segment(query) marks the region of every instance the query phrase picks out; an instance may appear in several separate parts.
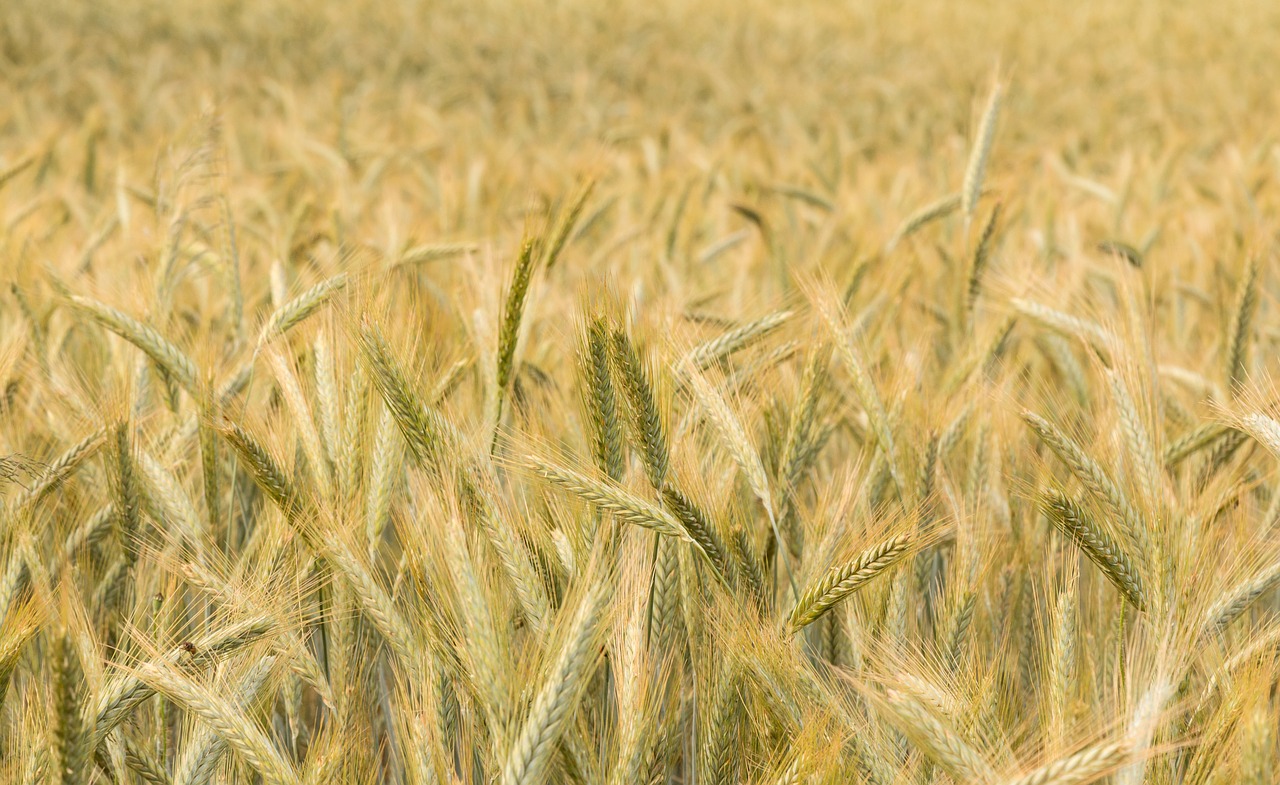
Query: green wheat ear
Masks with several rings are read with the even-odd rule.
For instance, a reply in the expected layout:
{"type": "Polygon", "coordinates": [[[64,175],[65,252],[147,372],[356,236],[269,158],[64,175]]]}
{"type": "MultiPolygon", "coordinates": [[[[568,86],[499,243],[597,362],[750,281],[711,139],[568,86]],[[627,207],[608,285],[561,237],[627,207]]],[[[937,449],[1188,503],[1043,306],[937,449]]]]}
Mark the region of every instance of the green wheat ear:
{"type": "Polygon", "coordinates": [[[585,408],[591,425],[593,454],[599,469],[610,479],[621,480],[623,472],[623,445],[614,380],[611,372],[609,328],[604,319],[596,317],[589,322],[579,355],[580,377],[586,392],[585,408]]]}
{"type": "Polygon", "coordinates": [[[661,491],[665,486],[669,460],[666,431],[655,396],[649,371],[644,367],[630,338],[622,330],[615,330],[610,337],[609,356],[625,400],[631,436],[637,450],[642,457],[648,480],[655,490],[661,491]]]}
{"type": "Polygon", "coordinates": [[[1050,491],[1044,496],[1043,507],[1046,515],[1055,526],[1078,546],[1082,551],[1120,591],[1123,597],[1135,608],[1141,611],[1146,609],[1147,595],[1143,580],[1136,570],[1129,555],[1113,540],[1071,499],[1059,491],[1050,491]]]}

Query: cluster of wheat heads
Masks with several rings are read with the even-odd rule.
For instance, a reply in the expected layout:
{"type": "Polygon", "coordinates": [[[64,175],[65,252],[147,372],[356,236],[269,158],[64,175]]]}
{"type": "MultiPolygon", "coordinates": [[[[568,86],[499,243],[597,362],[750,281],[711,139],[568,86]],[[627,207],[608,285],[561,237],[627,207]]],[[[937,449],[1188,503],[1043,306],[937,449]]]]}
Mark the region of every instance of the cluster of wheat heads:
{"type": "MultiPolygon", "coordinates": [[[[1209,114],[1241,118],[1261,88],[1243,77],[1212,102],[1126,106],[1123,91],[1097,90],[1084,110],[1048,96],[1093,78],[1092,64],[1063,59],[1052,80],[1028,67],[990,87],[987,30],[1015,19],[1021,47],[1052,49],[1075,22],[1046,9],[965,20],[935,45],[981,51],[980,79],[961,90],[925,61],[859,85],[858,102],[828,92],[831,59],[853,73],[939,31],[883,8],[887,32],[863,38],[842,16],[790,18],[781,4],[755,3],[731,24],[696,12],[674,23],[576,0],[549,25],[456,5],[432,21],[382,18],[413,3],[328,9],[333,26],[279,13],[271,26],[213,4],[178,15],[138,2],[136,41],[117,23],[49,0],[49,15],[0,10],[0,57],[11,64],[0,113],[0,312],[0,781],[22,783],[515,783],[732,785],[738,783],[1273,785],[1279,775],[1280,408],[1265,375],[1276,347],[1273,144],[1218,145],[1209,114]],[[224,90],[226,103],[203,115],[163,74],[224,90]],[[464,81],[480,83],[399,114],[399,94],[464,81]],[[577,50],[611,53],[579,90],[566,64],[577,50]],[[64,58],[100,58],[100,78],[72,84],[64,58]],[[351,82],[338,102],[319,74],[331,59],[351,82]],[[952,156],[934,135],[972,113],[952,156]],[[59,38],[58,15],[79,20],[80,38],[59,38]],[[610,138],[588,156],[570,149],[596,135],[610,138]],[[189,134],[168,122],[197,115],[189,134]]],[[[1179,23],[1119,25],[1088,1],[1091,45],[1135,75],[1150,51],[1176,58],[1179,23]]],[[[1240,50],[1197,64],[1197,75],[1246,59],[1240,50]]]]}
{"type": "MultiPolygon", "coordinates": [[[[357,268],[242,306],[238,293],[206,304],[207,321],[183,322],[177,285],[192,257],[159,257],[159,298],[144,315],[80,292],[52,269],[14,289],[6,318],[7,417],[27,418],[26,463],[9,467],[0,604],[6,772],[19,782],[813,782],[823,781],[1032,783],[1273,781],[1276,749],[1275,653],[1280,631],[1267,612],[1280,571],[1269,532],[1280,512],[1271,463],[1280,452],[1280,424],[1241,386],[1255,342],[1263,274],[1252,256],[1238,271],[1216,375],[1156,365],[1138,271],[1121,259],[1105,275],[1119,315],[1107,322],[984,289],[982,271],[1000,234],[996,209],[974,209],[987,224],[957,241],[970,260],[937,290],[963,293],[937,302],[929,354],[908,355],[879,314],[886,298],[861,283],[893,253],[867,260],[845,284],[805,282],[789,308],[738,321],[693,312],[694,335],[603,292],[581,303],[559,359],[533,360],[524,315],[591,209],[592,187],[575,191],[514,252],[489,330],[469,341],[378,293],[380,276],[357,268]],[[227,361],[197,361],[199,345],[217,345],[227,361]],[[107,376],[105,400],[95,400],[88,374],[107,376]]],[[[965,181],[982,178],[980,145],[965,181]]]]}

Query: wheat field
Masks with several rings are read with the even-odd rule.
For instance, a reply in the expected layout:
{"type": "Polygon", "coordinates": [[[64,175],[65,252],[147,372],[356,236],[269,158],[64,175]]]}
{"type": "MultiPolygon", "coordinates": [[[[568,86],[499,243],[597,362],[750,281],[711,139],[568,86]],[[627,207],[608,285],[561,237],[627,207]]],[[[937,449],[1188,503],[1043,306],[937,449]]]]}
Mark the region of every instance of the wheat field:
{"type": "Polygon", "coordinates": [[[0,779],[15,783],[529,785],[1275,784],[1280,778],[1280,395],[1271,379],[1280,342],[1276,36],[1280,7],[1268,2],[899,2],[354,0],[349,3],[14,0],[0,10],[0,779]]]}

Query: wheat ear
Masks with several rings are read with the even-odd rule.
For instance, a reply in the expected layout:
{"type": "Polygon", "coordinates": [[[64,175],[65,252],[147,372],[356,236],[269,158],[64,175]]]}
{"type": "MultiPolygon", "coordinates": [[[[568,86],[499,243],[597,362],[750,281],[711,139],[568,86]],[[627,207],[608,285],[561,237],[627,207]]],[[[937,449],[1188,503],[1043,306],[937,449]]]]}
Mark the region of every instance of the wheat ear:
{"type": "Polygon", "coordinates": [[[960,194],[950,194],[925,205],[909,215],[895,231],[885,246],[885,253],[892,252],[902,240],[910,236],[923,227],[952,213],[961,206],[962,198],[960,194]]]}
{"type": "Polygon", "coordinates": [[[1001,785],[1081,785],[1092,781],[1114,770],[1125,762],[1130,754],[1130,747],[1126,742],[1100,744],[1061,758],[1023,775],[1004,780],[1001,785]]]}
{"type": "Polygon", "coordinates": [[[1258,302],[1259,265],[1256,256],[1250,256],[1246,263],[1237,293],[1231,321],[1231,329],[1227,351],[1227,362],[1226,375],[1229,391],[1234,395],[1236,389],[1244,382],[1248,369],[1247,365],[1250,333],[1258,302]]]}
{"type": "Polygon", "coordinates": [[[1003,95],[1003,85],[998,82],[993,86],[978,128],[974,144],[966,167],[961,194],[961,206],[967,222],[971,219],[979,197],[994,137],[1003,95]]]}
{"type": "Polygon", "coordinates": [[[40,474],[35,478],[15,501],[13,509],[24,510],[40,500],[43,496],[62,482],[77,466],[102,446],[105,431],[100,429],[93,432],[69,448],[48,464],[40,474]]]}
{"type": "Polygon", "coordinates": [[[853,560],[831,569],[800,596],[789,618],[789,624],[792,631],[798,631],[821,617],[833,606],[859,589],[863,585],[889,568],[905,555],[911,540],[903,534],[889,539],[865,551],[853,560]]]}
{"type": "Polygon", "coordinates": [[[694,544],[701,550],[701,546],[685,528],[681,522],[661,508],[638,497],[618,484],[596,479],[567,468],[555,465],[531,456],[529,462],[531,469],[544,479],[571,492],[586,501],[617,516],[623,521],[694,544]]]}
{"type": "Polygon", "coordinates": [[[1052,490],[1044,495],[1043,510],[1053,524],[1074,542],[1117,588],[1128,602],[1139,610],[1146,610],[1146,592],[1143,581],[1134,567],[1130,558],[1107,534],[1092,521],[1076,503],[1060,491],[1052,490]]]}
{"type": "MultiPolygon", "coordinates": [[[[206,785],[210,782],[218,763],[227,747],[226,741],[208,728],[199,728],[185,748],[174,770],[173,785],[206,785]]],[[[235,708],[245,709],[252,703],[261,690],[275,662],[273,657],[264,657],[252,665],[241,678],[233,699],[235,708]]]]}
{"type": "MultiPolygon", "coordinates": [[[[160,657],[163,667],[189,662],[191,667],[198,668],[206,666],[257,642],[276,629],[275,623],[268,616],[252,616],[200,637],[191,643],[191,647],[175,647],[160,657]]],[[[96,749],[111,731],[115,728],[139,706],[154,694],[154,690],[132,673],[125,673],[107,682],[98,694],[97,700],[90,706],[85,707],[85,723],[93,728],[90,748],[96,749]]]]}
{"type": "Polygon", "coordinates": [[[258,343],[259,347],[279,335],[288,332],[291,328],[309,317],[347,286],[349,279],[346,274],[338,274],[309,288],[294,298],[282,304],[268,316],[259,333],[258,343]]]}
{"type": "Polygon", "coordinates": [[[458,438],[449,424],[437,412],[425,405],[395,359],[391,347],[374,324],[366,319],[360,329],[360,347],[373,374],[374,383],[388,408],[392,413],[415,459],[438,473],[444,470],[443,460],[446,455],[457,454],[459,449],[458,438]]]}
{"type": "Polygon", "coordinates": [[[1114,516],[1121,525],[1132,546],[1138,549],[1138,557],[1146,559],[1148,544],[1143,525],[1126,496],[1099,464],[1090,457],[1078,443],[1043,418],[1029,411],[1024,411],[1022,417],[1027,424],[1073,473],[1097,500],[1107,505],[1114,516]]]}
{"type": "Polygon", "coordinates": [[[1275,587],[1280,581],[1280,560],[1266,567],[1255,575],[1226,591],[1215,601],[1205,613],[1204,624],[1206,631],[1218,631],[1240,616],[1249,606],[1263,594],[1275,587]]]}
{"type": "Polygon", "coordinates": [[[619,329],[611,335],[610,358],[621,382],[621,386],[627,404],[626,408],[633,438],[641,452],[647,477],[654,488],[661,491],[665,483],[669,459],[666,434],[654,394],[649,371],[644,367],[634,346],[628,336],[619,329]]]}
{"type": "Polygon", "coordinates": [[[686,355],[683,361],[700,370],[706,369],[715,363],[753,344],[781,326],[794,314],[790,311],[778,311],[742,325],[697,346],[686,355]]]}
{"type": "Polygon", "coordinates": [[[193,362],[180,350],[152,327],[143,323],[114,308],[87,297],[72,296],[71,301],[77,308],[140,349],[193,396],[198,394],[196,368],[193,362]]]}
{"type": "Polygon", "coordinates": [[[614,384],[610,367],[610,337],[607,323],[601,318],[593,318],[587,325],[579,354],[579,371],[586,391],[584,404],[591,428],[593,455],[599,470],[612,480],[621,480],[623,471],[623,444],[614,384]]]}
{"type": "Polygon", "coordinates": [[[595,655],[595,641],[605,607],[606,594],[601,583],[584,597],[569,625],[556,657],[547,670],[526,717],[505,760],[500,777],[501,785],[541,785],[549,774],[552,752],[564,732],[567,718],[578,700],[581,690],[594,671],[595,655]]]}
{"type": "Polygon", "coordinates": [[[211,688],[191,680],[171,665],[145,663],[138,668],[138,675],[141,680],[197,716],[206,724],[271,785],[298,785],[301,781],[297,772],[266,734],[231,700],[217,693],[211,688]]]}
{"type": "Polygon", "coordinates": [[[933,761],[959,782],[985,783],[994,780],[994,771],[989,762],[951,727],[930,711],[916,698],[900,690],[888,689],[886,695],[888,708],[902,731],[933,761]]]}
{"type": "Polygon", "coordinates": [[[511,382],[516,347],[528,292],[536,259],[534,253],[535,243],[532,238],[526,238],[522,243],[508,290],[499,333],[495,365],[496,371],[492,410],[492,418],[495,428],[494,440],[496,445],[497,431],[508,386],[511,382]]]}

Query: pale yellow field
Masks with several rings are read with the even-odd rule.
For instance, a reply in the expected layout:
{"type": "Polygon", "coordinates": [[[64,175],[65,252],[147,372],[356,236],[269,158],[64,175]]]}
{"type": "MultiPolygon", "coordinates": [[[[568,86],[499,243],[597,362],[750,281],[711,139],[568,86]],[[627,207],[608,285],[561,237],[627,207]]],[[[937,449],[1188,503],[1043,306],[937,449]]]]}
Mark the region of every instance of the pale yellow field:
{"type": "Polygon", "coordinates": [[[1273,785],[1279,776],[1280,399],[1272,382],[1280,334],[1276,290],[1280,6],[1258,0],[1162,3],[746,2],[469,2],[233,3],[14,1],[0,8],[0,594],[0,777],[16,783],[518,783],[735,785],[741,783],[1273,785]]]}

